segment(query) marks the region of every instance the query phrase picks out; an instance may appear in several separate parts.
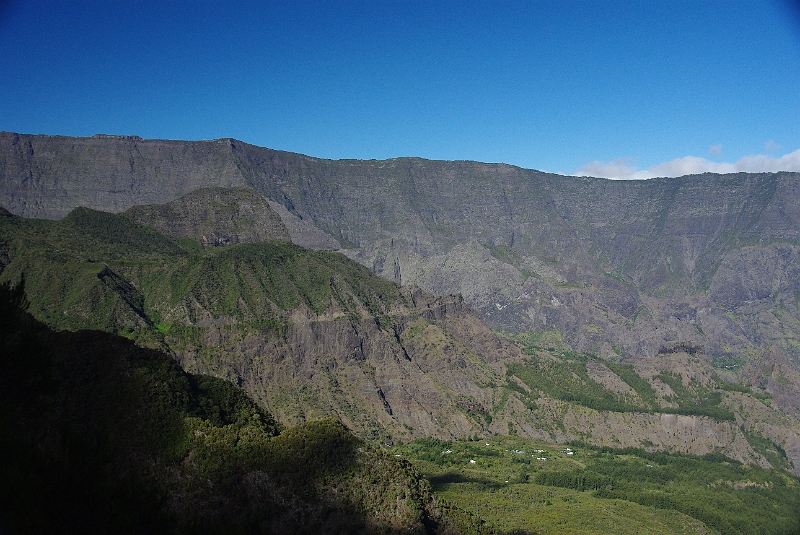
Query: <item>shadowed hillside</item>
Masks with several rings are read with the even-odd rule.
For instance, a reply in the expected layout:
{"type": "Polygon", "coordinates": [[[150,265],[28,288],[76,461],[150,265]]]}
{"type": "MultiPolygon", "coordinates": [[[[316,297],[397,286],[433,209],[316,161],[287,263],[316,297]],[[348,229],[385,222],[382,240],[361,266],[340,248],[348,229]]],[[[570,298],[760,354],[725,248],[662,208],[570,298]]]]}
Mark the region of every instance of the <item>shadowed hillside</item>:
{"type": "Polygon", "coordinates": [[[370,447],[333,420],[311,422],[283,431],[275,421],[232,384],[207,376],[187,374],[162,352],[140,348],[124,338],[97,331],[54,332],[24,312],[25,298],[21,285],[15,288],[0,285],[0,449],[4,458],[0,466],[0,529],[4,533],[483,533],[480,522],[457,510],[439,505],[426,481],[420,479],[409,464],[370,447]]]}
{"type": "Polygon", "coordinates": [[[462,436],[485,433],[491,420],[468,407],[490,405],[496,394],[491,385],[502,377],[498,359],[523,355],[518,346],[493,334],[458,297],[437,298],[384,281],[339,253],[307,250],[285,242],[244,243],[227,247],[204,247],[195,241],[174,241],[123,216],[79,208],[60,221],[21,219],[6,213],[0,220],[5,265],[0,278],[12,282],[25,275],[32,314],[58,329],[99,329],[127,336],[141,345],[165,349],[188,371],[216,375],[241,386],[287,426],[334,415],[363,437],[380,442],[431,435],[462,436]]]}

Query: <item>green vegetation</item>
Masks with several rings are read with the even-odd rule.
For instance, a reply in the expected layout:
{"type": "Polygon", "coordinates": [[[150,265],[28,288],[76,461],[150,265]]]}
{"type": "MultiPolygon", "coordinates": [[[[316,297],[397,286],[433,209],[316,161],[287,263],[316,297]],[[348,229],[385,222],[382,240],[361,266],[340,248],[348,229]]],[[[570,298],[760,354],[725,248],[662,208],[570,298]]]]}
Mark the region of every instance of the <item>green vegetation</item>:
{"type": "Polygon", "coordinates": [[[707,388],[694,381],[690,382],[689,386],[684,386],[683,381],[680,375],[663,372],[656,377],[669,385],[675,394],[674,401],[679,404],[679,408],[669,410],[674,413],[698,416],[707,416],[722,421],[735,421],[735,416],[731,410],[721,406],[722,395],[720,391],[707,388]]]}
{"type": "Polygon", "coordinates": [[[714,368],[726,370],[734,370],[741,369],[746,363],[746,358],[739,356],[718,356],[713,358],[711,363],[714,368]]]}
{"type": "Polygon", "coordinates": [[[188,374],[162,352],[138,347],[126,339],[99,331],[54,332],[23,311],[27,303],[22,284],[15,286],[0,284],[0,482],[0,517],[3,531],[14,533],[275,533],[483,533],[479,522],[453,506],[439,506],[429,488],[408,463],[368,446],[338,422],[328,419],[284,430],[238,388],[220,379],[188,374]]]}
{"type": "Polygon", "coordinates": [[[526,353],[530,355],[535,355],[539,351],[546,350],[550,351],[563,350],[567,350],[567,346],[563,341],[563,332],[556,330],[542,331],[538,332],[532,331],[517,333],[499,331],[499,334],[514,341],[521,346],[526,353]]]}
{"type": "MultiPolygon", "coordinates": [[[[138,253],[150,254],[175,255],[185,254],[184,249],[176,242],[167,238],[156,230],[138,224],[123,216],[82,207],[73,210],[66,216],[55,224],[59,230],[83,235],[85,240],[101,242],[110,246],[120,255],[134,251],[138,253]]],[[[69,241],[63,245],[68,248],[69,241]]]]}
{"type": "Polygon", "coordinates": [[[77,208],[61,221],[26,220],[7,213],[0,218],[0,236],[4,236],[3,251],[7,259],[0,281],[14,281],[25,275],[33,314],[53,327],[73,330],[88,328],[118,333],[155,348],[165,342],[186,344],[175,336],[207,314],[237,323],[239,329],[253,329],[280,334],[286,325],[288,313],[302,303],[318,315],[331,306],[337,307],[357,322],[363,312],[372,316],[386,316],[387,307],[403,298],[396,284],[372,276],[368,269],[337,253],[309,250],[284,242],[243,244],[222,248],[203,248],[190,240],[172,240],[149,228],[136,224],[124,216],[77,208]]]}
{"type": "Polygon", "coordinates": [[[567,447],[512,437],[495,437],[477,442],[447,441],[423,439],[395,448],[397,452],[413,462],[443,498],[487,520],[493,526],[500,531],[548,534],[579,533],[650,533],[792,534],[800,528],[800,482],[788,472],[746,466],[717,454],[701,457],[648,452],[636,449],[595,448],[577,442],[567,447]]]}
{"type": "Polygon", "coordinates": [[[786,470],[791,470],[791,464],[788,460],[785,450],[773,441],[764,437],[762,434],[755,430],[748,431],[743,429],[741,430],[754,451],[762,455],[769,461],[771,465],[786,470]]]}
{"type": "Polygon", "coordinates": [[[634,366],[616,363],[606,362],[606,366],[623,380],[629,386],[636,392],[642,401],[643,405],[650,408],[658,408],[657,396],[651,384],[636,373],[633,367],[634,366]]]}
{"type": "MultiPolygon", "coordinates": [[[[577,403],[599,411],[640,412],[650,411],[652,407],[640,404],[634,397],[615,393],[610,391],[590,378],[586,370],[586,361],[563,361],[545,358],[534,358],[522,363],[508,363],[507,374],[518,378],[535,392],[541,391],[554,398],[564,401],[577,403]]],[[[638,386],[644,390],[643,386],[638,386]]]]}
{"type": "Polygon", "coordinates": [[[204,308],[214,315],[229,315],[245,321],[250,320],[267,324],[283,311],[290,311],[302,303],[315,313],[320,315],[334,302],[347,312],[358,313],[360,307],[365,307],[369,313],[381,313],[384,302],[399,299],[399,292],[395,284],[371,276],[368,270],[337,253],[306,250],[291,244],[279,242],[261,244],[242,244],[226,248],[212,256],[204,257],[184,267],[180,266],[171,272],[171,286],[158,286],[157,280],[147,281],[157,293],[166,293],[175,299],[196,298],[204,308]]]}
{"type": "Polygon", "coordinates": [[[489,250],[491,255],[502,262],[513,266],[519,270],[525,277],[530,278],[530,277],[539,278],[539,275],[534,272],[525,269],[520,266],[521,262],[521,258],[518,252],[511,247],[503,245],[500,245],[484,244],[489,250]]]}
{"type": "MultiPolygon", "coordinates": [[[[612,392],[589,377],[585,364],[598,359],[590,354],[565,350],[552,352],[561,357],[536,356],[524,362],[507,364],[507,375],[517,377],[533,391],[530,395],[509,381],[510,388],[520,394],[527,406],[541,392],[552,398],[581,405],[598,411],[664,413],[705,416],[721,421],[735,421],[735,416],[731,410],[721,405],[723,391],[739,391],[751,393],[748,388],[717,381],[713,386],[705,387],[693,380],[687,387],[683,385],[681,376],[663,372],[656,377],[669,385],[675,395],[671,400],[678,404],[677,408],[660,406],[656,392],[648,381],[639,376],[631,365],[608,362],[603,363],[634,391],[635,395],[612,392]]],[[[539,349],[533,349],[529,353],[540,354],[539,349]]]]}

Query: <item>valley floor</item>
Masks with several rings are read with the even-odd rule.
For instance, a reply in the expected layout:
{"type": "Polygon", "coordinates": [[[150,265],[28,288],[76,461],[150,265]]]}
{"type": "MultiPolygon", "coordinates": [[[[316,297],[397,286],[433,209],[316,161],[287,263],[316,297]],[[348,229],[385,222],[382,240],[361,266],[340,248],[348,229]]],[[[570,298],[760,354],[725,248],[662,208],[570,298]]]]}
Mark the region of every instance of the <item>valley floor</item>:
{"type": "Polygon", "coordinates": [[[478,441],[446,441],[423,439],[395,448],[395,454],[408,458],[432,484],[433,488],[442,499],[483,519],[499,533],[554,535],[645,534],[753,534],[796,533],[799,527],[800,483],[787,472],[750,467],[720,456],[701,457],[593,447],[556,445],[514,437],[494,437],[478,441]]]}

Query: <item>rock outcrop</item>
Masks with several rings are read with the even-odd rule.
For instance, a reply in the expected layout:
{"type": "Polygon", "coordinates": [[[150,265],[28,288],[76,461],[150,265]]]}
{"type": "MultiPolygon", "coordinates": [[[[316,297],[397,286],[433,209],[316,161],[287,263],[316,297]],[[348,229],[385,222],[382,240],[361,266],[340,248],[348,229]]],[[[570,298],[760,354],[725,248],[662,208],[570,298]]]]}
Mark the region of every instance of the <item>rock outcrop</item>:
{"type": "Polygon", "coordinates": [[[245,188],[202,188],[164,204],[146,205],[135,206],[126,210],[125,215],[140,224],[152,227],[172,238],[187,238],[195,240],[206,245],[219,246],[247,243],[271,241],[291,241],[290,235],[280,216],[271,207],[267,200],[253,190],[245,188]]]}

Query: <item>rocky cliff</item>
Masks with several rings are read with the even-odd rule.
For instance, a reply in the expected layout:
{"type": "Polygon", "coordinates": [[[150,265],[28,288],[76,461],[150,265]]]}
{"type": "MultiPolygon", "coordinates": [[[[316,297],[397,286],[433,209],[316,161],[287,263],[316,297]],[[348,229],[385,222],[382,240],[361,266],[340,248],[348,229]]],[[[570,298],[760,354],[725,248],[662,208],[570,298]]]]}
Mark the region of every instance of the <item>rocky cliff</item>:
{"type": "Polygon", "coordinates": [[[491,326],[515,332],[557,330],[574,349],[593,352],[608,359],[656,355],[663,345],[686,340],[701,346],[711,358],[728,359],[761,352],[775,345],[793,361],[800,359],[791,340],[797,340],[797,272],[800,229],[800,177],[797,173],[706,175],[643,181],[618,181],[560,176],[504,165],[402,158],[382,161],[332,161],[257,147],[230,139],[196,142],[145,140],[134,137],[68,138],[1,133],[0,138],[0,204],[13,213],[30,217],[58,218],[80,204],[113,213],[140,204],[166,203],[201,186],[249,186],[265,197],[281,217],[293,241],[304,246],[338,249],[383,277],[404,284],[414,284],[439,296],[458,292],[491,326]]]}
{"type": "MultiPolygon", "coordinates": [[[[639,362],[675,353],[674,348],[691,348],[704,367],[732,382],[740,381],[771,396],[774,409],[797,416],[800,324],[798,274],[800,263],[800,173],[705,175],[634,182],[559,176],[505,165],[400,158],[382,161],[328,160],[262,148],[230,139],[196,142],[145,140],[135,137],[70,138],[2,133],[0,137],[0,204],[13,213],[30,217],[60,218],[79,205],[118,213],[135,205],[166,203],[197,189],[211,187],[251,187],[269,202],[259,213],[286,239],[273,214],[278,214],[290,239],[301,245],[341,251],[384,278],[440,295],[461,294],[465,303],[493,328],[534,338],[543,350],[584,352],[610,362],[639,362]]],[[[156,324],[143,313],[144,297],[126,274],[111,270],[95,280],[105,283],[91,298],[118,307],[104,316],[94,316],[87,301],[71,295],[67,309],[104,327],[156,324]]],[[[132,213],[148,213],[147,222],[168,232],[172,215],[191,215],[182,236],[205,235],[201,218],[225,219],[218,208],[201,213],[183,201],[168,208],[135,209],[132,213]]],[[[404,403],[390,387],[378,386],[370,403],[381,409],[404,403]]],[[[64,311],[54,305],[42,307],[43,318],[62,319],[64,311]]],[[[241,242],[267,235],[252,226],[238,238],[241,242]]],[[[245,223],[253,215],[237,212],[226,229],[245,223]]],[[[0,247],[2,266],[13,263],[7,242],[0,247]]],[[[308,319],[311,330],[332,328],[324,319],[308,319]]],[[[460,400],[473,410],[484,404],[475,393],[472,400],[460,400]]],[[[187,301],[185,310],[202,315],[202,307],[187,301]]],[[[380,354],[400,355],[399,344],[380,354]]],[[[6,277],[25,270],[15,264],[6,277]]]]}
{"type": "Polygon", "coordinates": [[[251,189],[245,188],[202,188],[164,204],[141,205],[130,208],[124,213],[139,224],[152,227],[172,238],[188,238],[206,245],[221,246],[245,243],[272,241],[291,241],[290,234],[279,215],[271,207],[268,201],[251,189]]]}
{"type": "MultiPolygon", "coordinates": [[[[120,334],[142,345],[167,350],[185,370],[213,375],[238,385],[287,426],[332,415],[362,437],[382,443],[425,437],[455,438],[515,434],[561,442],[579,439],[593,444],[641,447],[699,454],[719,452],[746,463],[800,467],[800,423],[793,415],[791,362],[777,360],[780,352],[750,362],[753,377],[769,378],[752,386],[723,382],[700,347],[685,343],[671,344],[655,357],[627,360],[628,364],[607,363],[590,354],[573,351],[555,331],[514,335],[516,342],[489,329],[460,296],[436,296],[380,278],[340,253],[307,250],[285,242],[252,242],[220,247],[184,239],[176,240],[132,220],[129,214],[111,214],[79,207],[59,221],[27,219],[0,212],[0,282],[15,282],[25,278],[31,313],[54,328],[72,330],[92,328],[120,334]]],[[[215,207],[217,194],[207,192],[180,200],[171,206],[192,205],[192,213],[204,214],[212,208],[187,201],[201,199],[215,207]]],[[[148,206],[141,212],[168,213],[172,208],[148,206]]]]}

